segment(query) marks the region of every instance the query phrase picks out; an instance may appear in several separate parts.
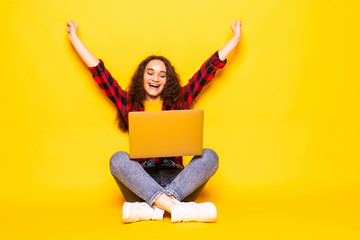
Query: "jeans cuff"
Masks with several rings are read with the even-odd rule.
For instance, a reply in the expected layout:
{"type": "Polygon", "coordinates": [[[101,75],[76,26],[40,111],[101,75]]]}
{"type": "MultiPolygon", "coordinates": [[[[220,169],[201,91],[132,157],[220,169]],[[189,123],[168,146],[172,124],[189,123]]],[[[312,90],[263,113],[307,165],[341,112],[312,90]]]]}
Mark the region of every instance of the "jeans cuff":
{"type": "Polygon", "coordinates": [[[170,195],[174,196],[177,200],[181,201],[181,199],[179,195],[173,190],[169,189],[165,189],[165,193],[168,195],[170,195]]]}
{"type": "Polygon", "coordinates": [[[159,191],[152,196],[147,202],[150,206],[153,206],[154,201],[162,194],[166,191],[163,190],[161,190],[159,191]]]}

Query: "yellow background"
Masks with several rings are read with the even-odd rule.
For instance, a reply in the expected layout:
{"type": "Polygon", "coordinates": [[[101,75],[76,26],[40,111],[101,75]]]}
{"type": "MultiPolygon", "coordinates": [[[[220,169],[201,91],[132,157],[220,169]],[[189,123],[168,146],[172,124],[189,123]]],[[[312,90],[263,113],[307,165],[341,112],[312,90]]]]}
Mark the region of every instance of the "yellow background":
{"type": "Polygon", "coordinates": [[[230,236],[242,239],[360,239],[359,116],[359,7],[356,1],[267,0],[245,1],[234,0],[182,1],[161,0],[157,1],[75,0],[50,1],[46,0],[15,0],[2,3],[1,24],[1,62],[3,73],[0,94],[1,107],[0,238],[5,239],[127,239],[131,237],[141,239],[212,239],[230,236]],[[79,35],[91,51],[99,58],[103,59],[107,67],[122,86],[126,87],[138,63],[149,54],[161,54],[170,59],[182,78],[183,85],[211,54],[222,47],[231,36],[230,24],[235,19],[243,20],[243,38],[240,45],[229,58],[226,67],[217,73],[215,79],[201,94],[194,108],[205,109],[204,146],[215,149],[220,157],[220,167],[201,195],[199,201],[213,201],[218,209],[218,219],[216,224],[187,223],[183,224],[171,224],[168,215],[163,222],[141,222],[133,224],[121,224],[121,208],[124,201],[108,170],[108,161],[115,151],[128,149],[128,138],[115,126],[116,109],[98,87],[67,39],[66,22],[74,19],[80,26],[79,35]]]}

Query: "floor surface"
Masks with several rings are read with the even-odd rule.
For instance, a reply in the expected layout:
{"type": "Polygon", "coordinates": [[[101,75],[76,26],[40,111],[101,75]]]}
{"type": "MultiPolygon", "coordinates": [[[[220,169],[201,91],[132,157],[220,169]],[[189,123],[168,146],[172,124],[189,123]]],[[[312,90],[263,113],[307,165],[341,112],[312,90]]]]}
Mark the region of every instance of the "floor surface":
{"type": "MultiPolygon", "coordinates": [[[[171,223],[169,214],[165,216],[163,221],[145,221],[134,223],[124,224],[121,219],[123,199],[120,195],[116,195],[114,199],[100,203],[87,205],[81,204],[56,205],[10,206],[4,206],[0,207],[1,215],[1,239],[123,239],[124,237],[134,239],[157,239],[161,236],[173,239],[216,239],[223,238],[252,239],[360,239],[360,223],[359,219],[360,209],[359,198],[354,196],[324,195],[317,194],[298,196],[286,193],[272,194],[244,192],[242,196],[234,198],[229,197],[223,198],[213,196],[218,212],[218,220],[214,223],[171,223]]],[[[204,193],[199,198],[199,203],[214,194],[204,189],[204,193]]]]}

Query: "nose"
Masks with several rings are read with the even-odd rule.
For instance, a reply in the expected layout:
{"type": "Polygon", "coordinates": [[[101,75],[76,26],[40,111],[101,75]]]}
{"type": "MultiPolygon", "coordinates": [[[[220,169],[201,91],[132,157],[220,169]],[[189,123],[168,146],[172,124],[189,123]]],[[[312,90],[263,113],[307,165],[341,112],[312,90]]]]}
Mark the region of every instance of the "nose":
{"type": "Polygon", "coordinates": [[[156,74],[154,74],[153,81],[155,82],[159,82],[159,76],[156,74]]]}

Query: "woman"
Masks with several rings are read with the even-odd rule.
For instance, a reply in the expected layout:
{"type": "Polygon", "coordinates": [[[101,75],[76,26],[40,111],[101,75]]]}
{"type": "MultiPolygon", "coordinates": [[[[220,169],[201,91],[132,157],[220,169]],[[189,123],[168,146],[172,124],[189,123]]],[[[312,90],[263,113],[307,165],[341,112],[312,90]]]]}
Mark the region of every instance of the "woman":
{"type": "MultiPolygon", "coordinates": [[[[123,207],[123,222],[133,222],[141,220],[161,220],[165,211],[170,213],[172,222],[192,221],[207,222],[212,222],[216,220],[216,209],[213,203],[197,203],[193,202],[206,183],[218,168],[218,156],[212,149],[204,149],[202,156],[195,156],[184,169],[181,157],[169,158],[143,159],[132,160],[126,152],[118,152],[113,155],[110,161],[110,170],[121,190],[126,201],[123,207]]],[[[168,60],[161,56],[150,56],[140,63],[131,80],[129,91],[123,90],[105,67],[103,61],[95,57],[85,46],[78,36],[78,25],[72,20],[67,25],[68,38],[77,52],[88,67],[97,83],[118,109],[119,128],[126,131],[128,127],[128,113],[134,111],[189,109],[193,101],[208,82],[213,79],[215,72],[226,64],[226,58],[229,54],[238,44],[242,38],[240,21],[234,21],[231,25],[233,36],[220,50],[216,52],[205,62],[184,87],[181,87],[180,80],[174,68],[168,60]]]]}

